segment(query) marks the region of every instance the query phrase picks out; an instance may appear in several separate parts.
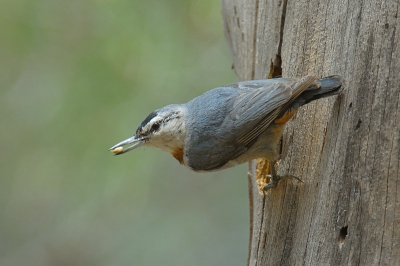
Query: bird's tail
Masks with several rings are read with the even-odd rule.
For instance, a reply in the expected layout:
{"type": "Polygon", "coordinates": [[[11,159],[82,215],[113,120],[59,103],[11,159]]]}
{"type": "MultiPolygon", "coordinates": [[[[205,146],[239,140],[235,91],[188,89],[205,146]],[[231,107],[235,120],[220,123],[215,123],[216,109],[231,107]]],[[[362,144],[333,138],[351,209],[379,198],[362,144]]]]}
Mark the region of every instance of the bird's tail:
{"type": "Polygon", "coordinates": [[[302,79],[307,79],[312,82],[308,86],[305,90],[298,95],[293,101],[288,103],[288,107],[284,106],[274,122],[279,124],[280,123],[286,123],[296,112],[299,107],[306,104],[310,102],[318,99],[335,95],[339,94],[343,90],[342,83],[342,78],[339,76],[331,76],[323,78],[313,81],[312,76],[307,76],[302,79]]]}
{"type": "Polygon", "coordinates": [[[305,91],[295,100],[293,104],[297,103],[298,106],[306,104],[310,102],[318,99],[335,95],[339,94],[343,89],[342,84],[342,79],[341,77],[336,75],[337,76],[330,76],[319,79],[318,78],[318,82],[322,85],[315,88],[311,88],[305,91]]]}

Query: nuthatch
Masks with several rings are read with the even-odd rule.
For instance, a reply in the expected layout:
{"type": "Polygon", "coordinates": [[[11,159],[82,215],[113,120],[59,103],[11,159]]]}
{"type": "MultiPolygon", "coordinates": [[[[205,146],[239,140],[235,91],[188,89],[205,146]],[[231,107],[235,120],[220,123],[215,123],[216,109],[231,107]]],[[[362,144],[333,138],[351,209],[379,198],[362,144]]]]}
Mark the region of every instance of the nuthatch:
{"type": "Polygon", "coordinates": [[[276,174],[275,164],[280,158],[280,144],[284,126],[295,113],[299,107],[314,100],[338,94],[343,90],[341,76],[331,76],[319,79],[314,76],[309,75],[300,79],[290,78],[276,78],[272,79],[244,81],[213,89],[199,96],[184,104],[175,104],[169,105],[150,113],[137,129],[135,135],[115,145],[109,149],[117,155],[125,153],[141,146],[154,146],[170,153],[182,164],[197,172],[221,170],[259,158],[265,158],[270,162],[271,180],[263,189],[276,187],[281,177],[276,174]],[[131,144],[124,150],[123,146],[131,144]]]}

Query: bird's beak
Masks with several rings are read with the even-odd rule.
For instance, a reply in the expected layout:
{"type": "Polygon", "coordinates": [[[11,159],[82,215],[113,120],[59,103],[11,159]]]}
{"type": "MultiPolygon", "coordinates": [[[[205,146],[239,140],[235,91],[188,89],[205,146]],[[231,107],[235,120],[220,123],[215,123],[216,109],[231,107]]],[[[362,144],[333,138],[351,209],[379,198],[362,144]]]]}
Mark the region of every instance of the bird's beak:
{"type": "Polygon", "coordinates": [[[145,144],[146,142],[146,138],[144,137],[138,137],[134,136],[118,143],[110,148],[109,151],[113,152],[115,155],[119,155],[125,153],[141,146],[145,144]],[[123,146],[131,144],[133,143],[133,145],[129,146],[128,146],[125,150],[123,146]]]}

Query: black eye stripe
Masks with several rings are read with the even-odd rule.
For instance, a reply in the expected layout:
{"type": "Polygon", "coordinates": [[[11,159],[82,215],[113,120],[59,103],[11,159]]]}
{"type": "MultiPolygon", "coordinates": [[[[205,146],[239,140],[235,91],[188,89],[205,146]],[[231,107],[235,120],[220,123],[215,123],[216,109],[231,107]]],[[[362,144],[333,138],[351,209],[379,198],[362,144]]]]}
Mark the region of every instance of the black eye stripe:
{"type": "Polygon", "coordinates": [[[181,117],[179,113],[180,112],[173,112],[171,115],[163,120],[164,123],[174,119],[179,119],[181,117]]]}
{"type": "Polygon", "coordinates": [[[151,125],[151,126],[152,127],[148,128],[150,122],[153,118],[157,116],[157,111],[153,111],[155,112],[150,113],[146,118],[139,126],[136,131],[136,135],[139,136],[145,136],[151,133],[156,131],[160,129],[161,124],[165,124],[171,120],[178,119],[182,118],[180,112],[176,111],[172,112],[167,116],[151,125]],[[143,132],[145,127],[147,132],[143,132]]]}

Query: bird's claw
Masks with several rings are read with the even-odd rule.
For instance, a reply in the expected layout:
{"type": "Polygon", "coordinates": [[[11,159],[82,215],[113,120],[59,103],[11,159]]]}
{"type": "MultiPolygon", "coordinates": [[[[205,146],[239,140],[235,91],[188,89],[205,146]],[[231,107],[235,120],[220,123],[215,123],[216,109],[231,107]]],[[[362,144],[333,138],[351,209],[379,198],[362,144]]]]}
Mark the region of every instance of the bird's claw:
{"type": "Polygon", "coordinates": [[[291,175],[280,176],[278,175],[267,175],[268,178],[270,178],[270,182],[264,185],[263,190],[265,192],[267,192],[268,189],[271,189],[277,187],[281,179],[292,179],[292,178],[297,180],[298,181],[302,183],[304,183],[301,179],[295,176],[291,175]]]}
{"type": "Polygon", "coordinates": [[[282,177],[278,176],[267,175],[267,176],[270,180],[270,182],[264,185],[263,191],[265,192],[269,189],[274,188],[278,185],[281,178],[282,177]]]}

